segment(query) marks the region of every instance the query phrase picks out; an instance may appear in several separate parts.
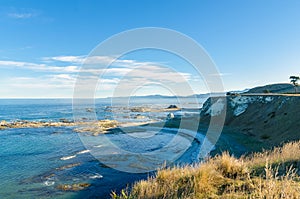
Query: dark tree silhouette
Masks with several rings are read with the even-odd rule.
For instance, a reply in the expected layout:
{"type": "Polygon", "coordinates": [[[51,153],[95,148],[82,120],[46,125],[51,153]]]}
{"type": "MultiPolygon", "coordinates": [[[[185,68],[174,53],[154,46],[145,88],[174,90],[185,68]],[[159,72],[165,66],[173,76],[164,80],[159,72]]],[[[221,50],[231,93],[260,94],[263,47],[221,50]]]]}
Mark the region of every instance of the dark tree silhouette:
{"type": "Polygon", "coordinates": [[[295,89],[295,93],[297,93],[298,80],[300,79],[299,76],[290,76],[290,78],[289,78],[291,83],[293,84],[295,89]]]}

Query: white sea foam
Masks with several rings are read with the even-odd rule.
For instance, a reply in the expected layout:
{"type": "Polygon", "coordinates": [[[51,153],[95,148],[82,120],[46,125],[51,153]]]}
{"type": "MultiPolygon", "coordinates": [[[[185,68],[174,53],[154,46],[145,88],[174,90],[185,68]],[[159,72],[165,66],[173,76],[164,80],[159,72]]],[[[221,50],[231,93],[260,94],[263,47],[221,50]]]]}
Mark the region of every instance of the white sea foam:
{"type": "Polygon", "coordinates": [[[42,183],[47,186],[51,186],[55,184],[55,182],[53,181],[48,180],[42,183]]]}
{"type": "Polygon", "coordinates": [[[97,173],[96,174],[89,177],[91,179],[96,179],[103,178],[103,176],[97,173]]]}
{"type": "Polygon", "coordinates": [[[72,156],[67,156],[59,158],[62,160],[67,160],[72,159],[76,157],[76,155],[70,155],[72,156]]]}
{"type": "Polygon", "coordinates": [[[80,154],[89,153],[91,151],[89,150],[82,150],[84,151],[80,151],[75,154],[80,154]]]}

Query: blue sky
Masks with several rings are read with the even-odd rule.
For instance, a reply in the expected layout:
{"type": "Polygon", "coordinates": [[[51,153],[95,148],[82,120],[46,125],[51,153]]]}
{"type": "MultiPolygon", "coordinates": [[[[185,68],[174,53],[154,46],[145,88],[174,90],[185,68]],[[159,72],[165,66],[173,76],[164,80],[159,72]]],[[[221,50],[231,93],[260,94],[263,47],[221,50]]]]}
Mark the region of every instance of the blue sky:
{"type": "MultiPolygon", "coordinates": [[[[106,0],[97,1],[87,0],[55,0],[41,1],[29,0],[17,1],[1,0],[0,8],[0,98],[31,97],[37,98],[58,97],[72,97],[74,82],[82,62],[87,55],[101,42],[113,35],[129,29],[145,27],[160,27],[173,29],[189,36],[203,46],[215,63],[222,76],[225,90],[238,90],[264,84],[280,82],[288,82],[289,75],[299,75],[300,58],[300,1],[255,0],[247,1],[209,1],[189,0],[191,1],[167,0],[162,1],[154,0],[146,0],[142,1],[106,0]]],[[[196,92],[207,92],[203,80],[199,79],[190,66],[178,57],[162,52],[145,51],[141,53],[132,53],[120,59],[118,68],[123,67],[122,72],[111,69],[104,80],[96,97],[103,97],[112,95],[112,91],[119,81],[132,66],[122,64],[126,60],[136,64],[150,63],[144,71],[138,71],[143,78],[165,74],[165,68],[169,66],[176,72],[184,76],[196,92]]],[[[156,87],[151,88],[140,89],[139,94],[169,94],[165,89],[156,87]]]]}

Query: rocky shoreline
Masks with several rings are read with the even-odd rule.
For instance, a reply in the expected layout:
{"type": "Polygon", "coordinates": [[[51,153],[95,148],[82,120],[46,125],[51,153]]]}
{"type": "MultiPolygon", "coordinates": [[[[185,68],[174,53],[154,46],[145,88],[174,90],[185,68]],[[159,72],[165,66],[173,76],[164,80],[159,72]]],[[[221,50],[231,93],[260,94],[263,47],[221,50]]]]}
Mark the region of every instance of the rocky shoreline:
{"type": "Polygon", "coordinates": [[[64,119],[59,119],[61,120],[57,122],[51,121],[32,121],[24,120],[8,122],[6,121],[1,121],[0,124],[0,130],[16,128],[32,128],[53,127],[75,127],[74,131],[79,133],[88,132],[93,133],[93,135],[96,135],[101,133],[105,133],[110,129],[118,127],[119,123],[115,120],[100,120],[91,122],[87,121],[77,122],[71,121],[64,119]]]}
{"type": "MultiPolygon", "coordinates": [[[[131,113],[138,113],[131,116],[132,121],[123,122],[119,122],[115,120],[111,120],[107,119],[94,121],[88,121],[85,117],[80,121],[76,121],[70,120],[63,118],[58,119],[58,121],[40,121],[24,120],[8,121],[4,120],[0,121],[0,130],[8,129],[23,128],[32,128],[55,127],[75,127],[73,130],[78,133],[91,133],[95,136],[99,134],[108,133],[112,129],[119,127],[123,127],[144,125],[149,123],[158,122],[158,119],[150,119],[146,121],[138,121],[146,118],[140,113],[149,112],[166,112],[173,115],[173,112],[183,110],[175,105],[171,105],[166,108],[161,108],[137,107],[132,107],[128,109],[131,113]]],[[[111,112],[115,111],[112,106],[110,110],[109,108],[105,111],[111,112]]],[[[95,110],[87,109],[87,113],[95,110]]],[[[123,116],[124,118],[129,117],[125,119],[130,119],[130,116],[123,116]]]]}
{"type": "Polygon", "coordinates": [[[69,126],[73,126],[77,125],[73,122],[69,121],[66,120],[57,122],[45,121],[32,121],[24,120],[8,122],[4,120],[0,122],[0,129],[13,128],[32,128],[49,127],[54,127],[69,126]]]}

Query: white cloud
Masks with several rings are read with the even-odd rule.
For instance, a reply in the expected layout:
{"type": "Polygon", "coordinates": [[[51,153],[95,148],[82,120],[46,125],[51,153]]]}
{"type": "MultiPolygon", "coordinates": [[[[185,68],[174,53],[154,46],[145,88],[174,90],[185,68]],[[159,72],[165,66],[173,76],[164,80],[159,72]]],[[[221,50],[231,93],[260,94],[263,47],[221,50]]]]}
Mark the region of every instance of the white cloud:
{"type": "Polygon", "coordinates": [[[14,66],[21,67],[25,65],[25,62],[10,61],[0,61],[0,66],[14,66]]]}
{"type": "Polygon", "coordinates": [[[11,18],[19,19],[23,19],[30,18],[36,16],[36,14],[32,13],[8,13],[7,16],[11,18]]]}
{"type": "Polygon", "coordinates": [[[39,15],[40,13],[40,11],[34,9],[26,8],[20,8],[10,7],[5,9],[5,13],[7,17],[15,19],[27,19],[35,17],[39,15]]]}
{"type": "Polygon", "coordinates": [[[80,64],[85,60],[85,56],[56,56],[52,57],[45,57],[41,59],[44,61],[55,61],[66,62],[76,64],[80,64]]]}
{"type": "Polygon", "coordinates": [[[23,78],[15,78],[11,79],[15,82],[13,82],[9,85],[15,89],[31,89],[33,92],[34,90],[35,89],[47,89],[51,88],[66,89],[72,89],[74,85],[74,81],[70,81],[61,79],[53,79],[45,77],[39,77],[35,78],[27,78],[29,79],[23,78]]]}
{"type": "Polygon", "coordinates": [[[220,76],[218,77],[233,75],[230,73],[220,73],[222,72],[218,73],[210,74],[210,76],[220,76]]]}
{"type": "Polygon", "coordinates": [[[111,56],[88,56],[90,57],[86,57],[84,64],[86,64],[90,65],[95,64],[95,65],[100,64],[107,65],[112,63],[116,58],[117,57],[111,56]]]}
{"type": "Polygon", "coordinates": [[[120,79],[119,78],[107,79],[101,78],[103,79],[99,79],[99,82],[102,83],[115,84],[119,83],[120,79]]]}
{"type": "Polygon", "coordinates": [[[60,71],[62,68],[62,71],[77,73],[79,71],[79,67],[77,66],[67,66],[63,67],[53,67],[54,72],[55,70],[60,71]]]}
{"type": "MultiPolygon", "coordinates": [[[[195,80],[190,73],[179,72],[159,63],[151,62],[142,62],[135,60],[124,59],[117,60],[112,56],[97,56],[86,58],[83,56],[58,56],[54,57],[42,57],[43,63],[38,63],[15,61],[10,61],[0,60],[0,68],[14,69],[18,68],[41,72],[40,76],[20,77],[12,78],[13,81],[6,83],[16,89],[31,89],[33,93],[35,89],[54,89],[63,90],[67,89],[68,93],[72,93],[75,84],[78,79],[83,88],[94,88],[98,84],[98,91],[106,91],[113,92],[115,88],[123,90],[120,94],[124,95],[128,94],[127,90],[131,90],[146,84],[159,84],[174,88],[178,90],[182,89],[181,95],[185,95],[192,94],[189,85],[190,82],[195,80]],[[108,64],[113,61],[109,68],[103,69],[97,64],[108,64]],[[79,65],[83,62],[88,64],[81,70],[79,65]]],[[[150,91],[151,86],[147,86],[150,91]]]]}
{"type": "Polygon", "coordinates": [[[41,59],[44,61],[57,61],[69,63],[74,64],[108,64],[115,60],[116,58],[117,57],[109,56],[89,56],[82,55],[78,56],[61,56],[45,57],[41,59]]]}
{"type": "Polygon", "coordinates": [[[54,80],[69,80],[74,81],[76,80],[76,76],[75,75],[65,74],[59,74],[55,75],[50,75],[49,77],[53,78],[51,79],[54,80]]]}
{"type": "MultiPolygon", "coordinates": [[[[76,75],[68,74],[56,74],[54,75],[47,75],[36,77],[14,77],[10,79],[9,85],[15,89],[33,89],[31,90],[38,89],[67,89],[71,91],[75,88],[74,87],[76,80],[76,75]]],[[[102,79],[95,78],[95,76],[90,76],[85,78],[80,81],[84,86],[86,88],[91,88],[96,85],[92,85],[92,83],[99,83],[100,86],[101,84],[101,90],[108,90],[112,89],[116,86],[119,81],[119,79],[118,78],[106,79],[102,78],[102,79]]]]}
{"type": "Polygon", "coordinates": [[[141,78],[153,81],[160,82],[165,82],[167,81],[177,83],[182,82],[186,82],[191,80],[191,74],[187,73],[179,72],[173,70],[166,66],[154,65],[145,65],[147,64],[132,68],[124,68],[126,67],[118,68],[114,67],[105,69],[82,69],[80,75],[84,78],[86,78],[92,75],[97,78],[101,75],[101,77],[103,77],[107,79],[109,77],[116,77],[130,80],[131,79],[136,79],[141,78]]]}
{"type": "Polygon", "coordinates": [[[122,75],[124,79],[125,77],[126,79],[137,78],[142,78],[154,81],[163,82],[167,81],[179,83],[177,82],[185,82],[189,80],[192,74],[179,72],[173,70],[166,66],[154,65],[143,65],[135,68],[117,68],[107,69],[106,73],[110,75],[122,75]]]}
{"type": "MultiPolygon", "coordinates": [[[[119,78],[121,78],[115,86],[114,89],[114,96],[123,96],[130,95],[134,91],[138,89],[146,90],[151,91],[155,90],[153,85],[159,85],[163,88],[169,88],[166,90],[171,90],[175,93],[179,95],[190,95],[194,93],[190,85],[189,81],[191,78],[191,74],[187,73],[178,72],[173,70],[166,66],[152,65],[144,65],[146,66],[137,67],[132,69],[128,72],[124,74],[119,78]]],[[[113,70],[108,71],[108,76],[113,74],[113,70]]],[[[98,89],[102,89],[102,85],[100,84],[98,89]]],[[[105,73],[104,78],[107,77],[105,73]]],[[[153,94],[152,92],[147,94],[153,94]]]]}
{"type": "Polygon", "coordinates": [[[78,66],[55,66],[44,64],[40,64],[27,62],[11,61],[1,61],[0,59],[0,67],[18,67],[20,68],[34,70],[39,71],[58,72],[68,72],[72,73],[80,71],[78,66]]]}
{"type": "Polygon", "coordinates": [[[47,62],[52,61],[58,61],[72,64],[76,65],[77,64],[85,64],[86,67],[92,67],[96,68],[100,66],[98,65],[104,66],[109,65],[121,67],[133,68],[137,66],[154,65],[159,63],[149,62],[140,62],[136,60],[120,59],[116,59],[119,57],[117,56],[91,56],[81,55],[79,56],[59,56],[47,57],[43,57],[42,60],[47,62]]]}

